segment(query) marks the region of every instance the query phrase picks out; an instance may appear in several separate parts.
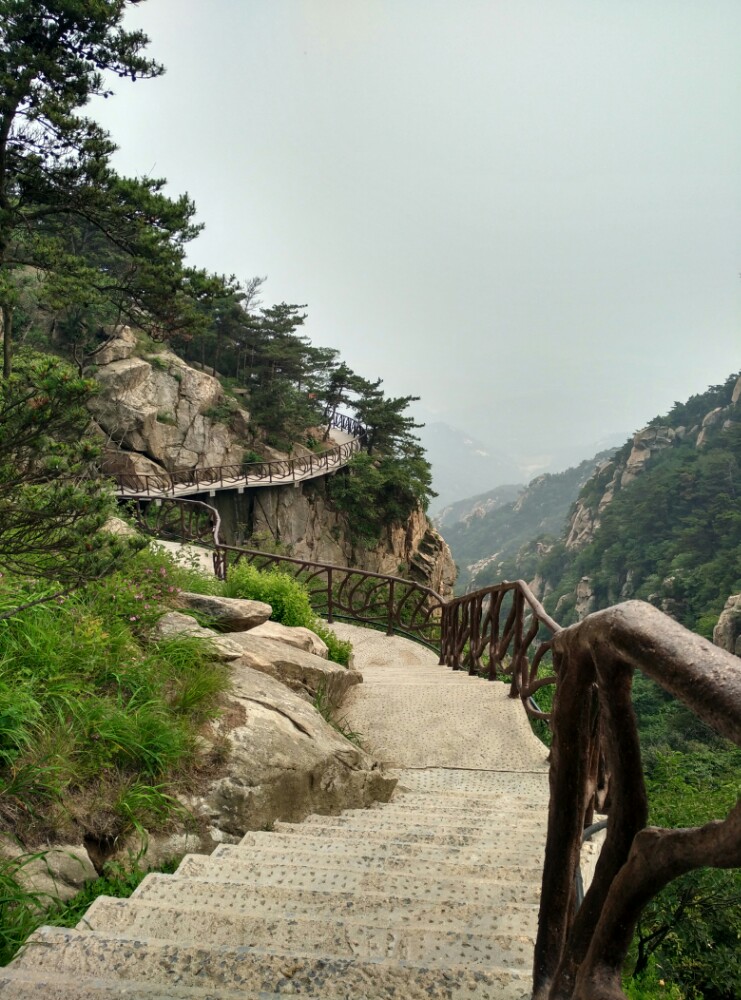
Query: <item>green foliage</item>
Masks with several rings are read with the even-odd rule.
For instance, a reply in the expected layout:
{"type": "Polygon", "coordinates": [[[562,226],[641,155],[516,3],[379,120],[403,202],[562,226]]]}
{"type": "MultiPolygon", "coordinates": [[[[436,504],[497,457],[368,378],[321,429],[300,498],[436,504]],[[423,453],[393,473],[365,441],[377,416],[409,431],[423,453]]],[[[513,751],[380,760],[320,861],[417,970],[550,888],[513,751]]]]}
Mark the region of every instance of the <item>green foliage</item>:
{"type": "Polygon", "coordinates": [[[15,309],[22,304],[21,290],[29,274],[38,276],[37,307],[54,314],[54,337],[68,348],[81,370],[87,355],[96,352],[98,331],[127,321],[147,326],[160,335],[198,322],[194,302],[206,279],[183,267],[184,245],[199,231],[192,221],[194,207],[185,196],[173,201],[163,194],[164,180],[147,178],[129,179],[118,176],[110,164],[116,145],[94,120],[80,113],[94,95],[111,96],[103,73],[134,79],[158,76],[163,68],[142,55],[148,40],[142,32],[123,29],[127,0],[104,0],[92,5],[82,0],[0,0],[0,307],[4,332],[4,373],[9,375],[15,309]]]}
{"type": "Polygon", "coordinates": [[[57,581],[68,588],[107,571],[133,547],[131,542],[98,531],[116,508],[112,496],[89,472],[98,452],[84,437],[90,419],[85,405],[95,388],[90,381],[78,377],[70,367],[55,358],[28,351],[19,355],[15,372],[0,383],[0,565],[4,570],[57,581]]]}
{"type": "Polygon", "coordinates": [[[260,570],[244,560],[229,568],[225,589],[225,596],[257,600],[270,604],[273,610],[272,619],[287,626],[298,626],[311,627],[315,618],[306,588],[298,581],[280,570],[260,570]]]}
{"type": "MultiPolygon", "coordinates": [[[[0,967],[8,964],[28,936],[42,924],[74,928],[84,916],[92,902],[100,896],[128,899],[149,872],[135,862],[128,866],[115,862],[105,863],[102,876],[87,883],[83,889],[68,901],[60,902],[42,893],[29,890],[23,880],[24,869],[33,864],[44,861],[44,852],[38,852],[0,859],[0,967]]],[[[156,871],[170,874],[178,868],[179,858],[157,865],[156,871]]]]}
{"type": "Polygon", "coordinates": [[[330,496],[335,507],[347,515],[351,522],[354,534],[367,544],[377,544],[385,527],[404,522],[414,510],[421,506],[426,507],[432,494],[430,466],[420,453],[404,457],[372,455],[368,453],[359,453],[352,458],[345,470],[333,477],[329,485],[330,496]]]}
{"type": "Polygon", "coordinates": [[[353,730],[345,720],[337,716],[335,706],[329,698],[324,687],[320,687],[315,694],[313,705],[325,721],[337,732],[358,748],[364,749],[363,735],[353,730]]]}
{"type": "MultiPolygon", "coordinates": [[[[180,589],[170,580],[178,571],[167,557],[141,553],[115,574],[59,601],[31,607],[0,622],[0,824],[30,838],[43,835],[47,828],[82,837],[118,836],[127,830],[161,826],[179,807],[173,792],[195,774],[210,751],[203,741],[202,724],[217,713],[219,696],[230,684],[226,667],[211,660],[202,643],[187,638],[153,644],[143,642],[149,627],[168,605],[175,604],[180,589]]],[[[2,584],[11,593],[16,582],[6,577],[2,584]]]]}
{"type": "MultiPolygon", "coordinates": [[[[652,995],[646,992],[657,979],[662,979],[683,997],[733,1000],[738,994],[741,976],[738,942],[741,937],[741,871],[699,869],[671,883],[642,911],[632,951],[638,995],[652,995]]],[[[741,749],[720,738],[689,711],[652,682],[638,675],[634,683],[634,698],[646,775],[651,824],[670,828],[698,826],[726,816],[741,793],[741,749]]]]}
{"type": "MultiPolygon", "coordinates": [[[[569,593],[580,576],[590,576],[599,608],[629,597],[638,597],[664,608],[685,626],[708,637],[728,595],[741,589],[741,423],[738,419],[706,428],[704,445],[698,449],[694,434],[676,438],[673,444],[654,454],[646,471],[620,490],[600,515],[600,525],[592,542],[577,553],[558,548],[550,562],[538,563],[537,570],[553,587],[546,603],[551,610],[562,596],[569,593]]],[[[684,405],[676,404],[670,415],[656,419],[661,426],[685,420],[696,425],[715,406],[729,404],[731,391],[737,380],[735,374],[722,386],[716,386],[684,405]]],[[[591,480],[581,494],[582,502],[594,505],[602,492],[591,480]]],[[[561,615],[563,625],[569,620],[561,615]]]]}
{"type": "Polygon", "coordinates": [[[43,913],[52,902],[46,894],[29,890],[25,885],[23,879],[24,869],[43,858],[43,853],[26,853],[12,858],[0,857],[0,967],[8,963],[26,939],[43,921],[43,913]]]}
{"type": "Polygon", "coordinates": [[[328,659],[341,665],[348,667],[352,653],[352,643],[347,640],[343,640],[339,639],[332,629],[319,619],[315,618],[312,630],[324,641],[328,648],[328,659]]]}
{"type": "Polygon", "coordinates": [[[662,969],[658,967],[653,957],[644,973],[634,978],[626,977],[623,986],[626,997],[630,1000],[696,1000],[692,995],[682,992],[677,984],[668,982],[662,969]]]}
{"type": "Polygon", "coordinates": [[[272,608],[272,619],[287,626],[299,626],[308,628],[324,640],[328,647],[329,659],[347,667],[352,650],[351,643],[338,639],[328,626],[318,619],[312,607],[308,590],[299,580],[277,569],[260,570],[243,560],[229,568],[227,579],[224,590],[225,596],[258,600],[270,604],[272,608]]]}
{"type": "MultiPolygon", "coordinates": [[[[517,500],[499,505],[482,516],[472,516],[442,529],[444,536],[460,569],[455,588],[460,593],[498,583],[503,579],[532,579],[536,566],[549,546],[554,546],[556,537],[562,532],[571,506],[585,483],[592,484],[590,477],[596,465],[608,457],[608,453],[601,454],[559,474],[544,474],[531,481],[517,500]],[[467,567],[496,554],[497,558],[472,578],[467,567]]],[[[554,574],[553,562],[557,557],[555,552],[550,558],[549,573],[554,574]]]]}

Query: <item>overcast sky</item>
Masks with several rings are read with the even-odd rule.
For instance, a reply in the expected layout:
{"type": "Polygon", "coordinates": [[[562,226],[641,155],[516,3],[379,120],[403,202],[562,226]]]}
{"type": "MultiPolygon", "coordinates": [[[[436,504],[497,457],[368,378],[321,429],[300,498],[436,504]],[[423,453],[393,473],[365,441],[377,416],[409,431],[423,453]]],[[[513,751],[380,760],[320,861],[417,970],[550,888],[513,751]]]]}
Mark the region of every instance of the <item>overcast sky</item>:
{"type": "Polygon", "coordinates": [[[369,378],[383,377],[388,393],[422,396],[420,415],[462,428],[492,445],[521,456],[637,429],[657,413],[741,368],[741,4],[734,0],[211,0],[146,0],[129,17],[151,36],[150,51],[168,70],[159,81],[120,82],[99,115],[121,147],[117,166],[124,172],[168,177],[171,193],[189,192],[207,229],[189,251],[192,263],[243,278],[267,274],[263,303],[308,303],[308,334],[316,345],[336,347],[355,370],[369,378]]]}

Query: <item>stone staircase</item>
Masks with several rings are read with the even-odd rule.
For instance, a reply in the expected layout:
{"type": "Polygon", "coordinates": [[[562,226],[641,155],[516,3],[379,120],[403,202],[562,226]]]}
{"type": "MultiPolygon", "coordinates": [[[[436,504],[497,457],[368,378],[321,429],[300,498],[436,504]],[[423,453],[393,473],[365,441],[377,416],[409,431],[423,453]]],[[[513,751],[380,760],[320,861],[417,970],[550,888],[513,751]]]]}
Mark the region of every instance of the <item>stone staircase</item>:
{"type": "Polygon", "coordinates": [[[110,997],[275,1000],[279,997],[304,996],[327,1000],[521,1000],[531,994],[531,969],[546,826],[548,785],[543,746],[534,740],[531,757],[508,769],[492,759],[488,767],[465,767],[466,752],[479,753],[481,740],[470,741],[471,730],[439,727],[435,713],[460,711],[481,712],[497,732],[493,744],[505,759],[522,752],[522,736],[506,747],[507,712],[519,733],[521,708],[488,683],[452,674],[415,651],[403,684],[395,677],[398,655],[383,663],[379,638],[363,639],[367,647],[362,702],[354,705],[354,718],[380,717],[382,704],[405,760],[388,760],[399,767],[399,783],[390,803],[334,816],[310,816],[301,824],[276,823],[274,830],[247,833],[238,845],[222,845],[210,856],[187,855],[174,875],[149,874],[129,900],[98,898],[75,929],[41,927],[10,966],[0,970],[0,996],[5,1000],[99,1000],[110,997]],[[389,689],[401,692],[395,716],[389,689]]]}

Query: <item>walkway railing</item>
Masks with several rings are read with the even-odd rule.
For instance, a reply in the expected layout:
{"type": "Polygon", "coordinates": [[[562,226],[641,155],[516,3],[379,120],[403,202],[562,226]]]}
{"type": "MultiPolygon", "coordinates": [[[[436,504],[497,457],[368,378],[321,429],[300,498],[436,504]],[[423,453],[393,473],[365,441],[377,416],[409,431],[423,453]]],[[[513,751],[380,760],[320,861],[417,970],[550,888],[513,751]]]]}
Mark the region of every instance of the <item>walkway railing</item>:
{"type": "Polygon", "coordinates": [[[367,435],[366,428],[355,419],[342,414],[333,414],[330,419],[331,426],[346,433],[354,435],[352,439],[320,453],[275,461],[232,464],[200,469],[183,469],[153,474],[112,474],[109,478],[113,480],[117,494],[123,497],[177,497],[218,490],[278,485],[303,481],[333,472],[345,466],[353,455],[361,450],[367,435]]]}
{"type": "Polygon", "coordinates": [[[621,971],[640,912],[667,883],[695,867],[741,867],[741,799],[727,817],[699,828],[666,830],[646,827],[648,807],[631,692],[633,671],[637,669],[655,681],[721,735],[741,746],[741,660],[689,631],[647,603],[632,601],[592,614],[582,622],[563,630],[546,612],[523,581],[507,583],[448,601],[429,589],[399,578],[221,545],[217,513],[203,503],[190,521],[175,509],[191,504],[164,500],[156,515],[140,501],[137,513],[144,528],[155,533],[162,524],[185,540],[203,541],[210,527],[216,572],[222,577],[243,558],[261,568],[277,566],[307,582],[315,609],[329,619],[344,618],[417,639],[438,650],[441,663],[493,679],[502,674],[510,677],[510,697],[519,697],[530,716],[549,722],[552,732],[549,819],[534,966],[534,1000],[616,1000],[621,997],[621,971]],[[591,823],[596,806],[603,806],[610,793],[606,840],[591,885],[579,910],[576,905],[576,878],[583,830],[591,823]],[[556,684],[553,713],[541,711],[531,697],[545,686],[556,684]]]}

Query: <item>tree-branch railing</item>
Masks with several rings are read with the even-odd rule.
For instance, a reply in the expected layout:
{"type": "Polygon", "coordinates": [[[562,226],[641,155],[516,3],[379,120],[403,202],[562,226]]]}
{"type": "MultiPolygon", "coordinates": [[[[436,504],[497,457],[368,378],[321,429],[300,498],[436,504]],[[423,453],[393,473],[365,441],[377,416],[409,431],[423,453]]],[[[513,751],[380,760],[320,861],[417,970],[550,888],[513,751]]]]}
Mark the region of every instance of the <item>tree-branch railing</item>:
{"type": "MultiPolygon", "coordinates": [[[[549,815],[538,930],[534,959],[534,1000],[622,1000],[621,973],[640,911],[669,881],[697,867],[741,867],[741,799],[727,817],[697,828],[665,830],[647,827],[648,806],[631,691],[635,669],[652,679],[721,735],[741,746],[741,660],[688,630],[652,606],[635,600],[595,613],[564,630],[547,613],[524,581],[508,582],[448,601],[428,588],[400,578],[221,544],[217,516],[211,518],[215,568],[221,578],[243,559],[260,568],[280,568],[306,583],[314,609],[329,620],[346,619],[418,640],[438,651],[441,663],[488,679],[509,678],[510,697],[519,698],[530,717],[548,722],[552,732],[549,815]],[[580,907],[576,906],[576,880],[583,832],[592,822],[596,806],[608,813],[607,832],[593,880],[580,907]],[[552,713],[540,710],[532,697],[546,685],[556,684],[552,713]]],[[[143,526],[150,532],[164,524],[187,540],[204,540],[208,506],[202,503],[193,523],[175,513],[148,514],[152,502],[137,506],[143,526]]],[[[191,506],[187,501],[162,500],[160,506],[191,506]]]]}
{"type": "Polygon", "coordinates": [[[353,435],[352,439],[316,454],[277,460],[230,464],[207,468],[187,468],[151,474],[115,473],[107,475],[115,484],[115,491],[122,496],[174,497],[183,491],[202,492],[246,486],[266,486],[297,482],[335,471],[345,466],[352,456],[361,450],[367,437],[366,429],[358,420],[337,412],[328,418],[332,427],[353,435]]]}
{"type": "Polygon", "coordinates": [[[534,1000],[620,1000],[622,968],[641,910],[668,882],[697,867],[741,867],[741,799],[726,818],[688,829],[647,828],[648,804],[631,693],[633,672],[639,669],[721,735],[741,746],[741,660],[691,632],[649,604],[633,600],[595,613],[557,634],[552,641],[552,655],[558,680],[552,721],[549,818],[534,969],[534,1000]],[[594,757],[603,753],[609,780],[610,803],[606,838],[582,906],[576,912],[574,876],[579,862],[580,843],[595,790],[594,757]]]}

